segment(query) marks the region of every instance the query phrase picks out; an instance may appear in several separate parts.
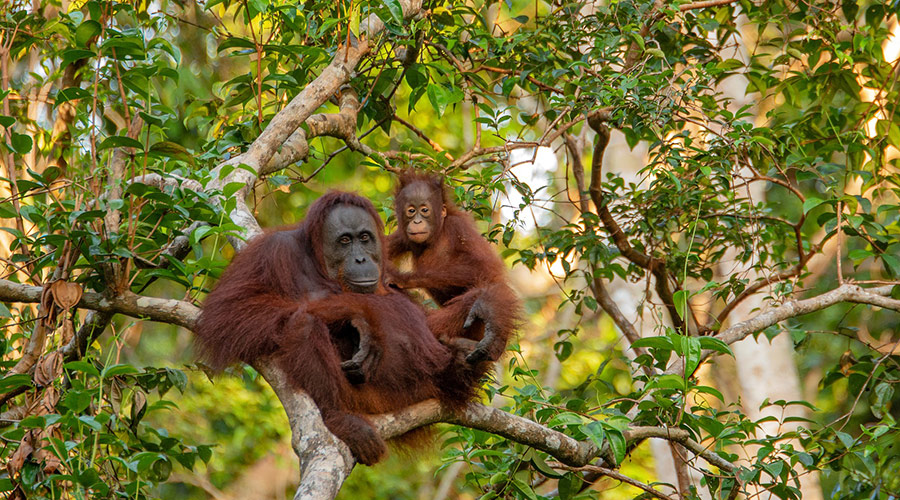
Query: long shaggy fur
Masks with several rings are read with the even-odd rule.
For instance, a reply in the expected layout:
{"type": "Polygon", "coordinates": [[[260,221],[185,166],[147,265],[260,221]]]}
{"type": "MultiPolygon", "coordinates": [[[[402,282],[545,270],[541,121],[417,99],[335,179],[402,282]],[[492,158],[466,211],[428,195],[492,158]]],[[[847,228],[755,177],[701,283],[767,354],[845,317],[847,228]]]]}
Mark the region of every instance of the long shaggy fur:
{"type": "MultiPolygon", "coordinates": [[[[509,339],[517,329],[521,315],[521,302],[508,284],[505,265],[496,252],[478,231],[474,221],[469,214],[458,209],[451,200],[441,175],[407,171],[402,173],[395,194],[395,210],[398,220],[398,229],[387,238],[387,257],[394,262],[408,255],[412,257],[413,271],[407,275],[397,273],[393,280],[408,288],[424,288],[441,308],[429,314],[428,326],[444,342],[459,336],[479,341],[483,337],[484,325],[479,321],[468,329],[462,327],[476,300],[481,299],[484,315],[489,317],[497,335],[497,340],[490,348],[490,359],[495,360],[501,356],[509,339]],[[403,189],[417,183],[424,183],[431,192],[431,204],[435,213],[439,213],[441,205],[446,209],[446,216],[441,222],[438,216],[432,235],[423,243],[419,244],[408,239],[405,228],[408,223],[404,214],[408,201],[403,189]]],[[[491,366],[485,362],[479,370],[483,373],[491,366]]]]}
{"type": "Polygon", "coordinates": [[[370,201],[352,193],[330,192],[312,204],[305,220],[293,227],[268,232],[253,241],[237,255],[205,302],[195,331],[200,355],[212,368],[220,369],[239,361],[250,363],[264,357],[271,357],[287,375],[294,386],[307,392],[318,406],[329,429],[348,444],[359,461],[368,464],[378,461],[385,452],[384,443],[363,415],[394,411],[434,396],[453,406],[463,405],[472,391],[455,386],[446,391],[444,377],[452,376],[452,382],[471,389],[479,379],[464,366],[457,367],[454,351],[442,344],[431,331],[423,309],[402,292],[382,286],[373,294],[345,293],[339,283],[327,277],[322,252],[321,237],[325,216],[337,205],[351,205],[365,209],[376,223],[381,238],[381,223],[370,201]],[[364,319],[370,326],[375,341],[382,354],[381,361],[368,381],[360,385],[350,385],[339,364],[352,355],[354,330],[348,321],[356,317],[364,319]]]}

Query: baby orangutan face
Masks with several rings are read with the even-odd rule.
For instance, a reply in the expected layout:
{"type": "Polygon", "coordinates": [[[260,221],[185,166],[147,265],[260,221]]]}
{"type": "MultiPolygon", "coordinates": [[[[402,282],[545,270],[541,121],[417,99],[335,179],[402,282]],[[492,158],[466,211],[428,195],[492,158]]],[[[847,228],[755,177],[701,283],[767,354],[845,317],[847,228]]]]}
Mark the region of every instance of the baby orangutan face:
{"type": "Polygon", "coordinates": [[[440,231],[440,226],[446,214],[446,209],[443,205],[441,191],[434,189],[424,182],[415,182],[402,189],[398,195],[399,199],[398,207],[403,207],[402,213],[398,214],[402,227],[409,241],[418,244],[423,244],[430,241],[432,237],[440,231]]]}

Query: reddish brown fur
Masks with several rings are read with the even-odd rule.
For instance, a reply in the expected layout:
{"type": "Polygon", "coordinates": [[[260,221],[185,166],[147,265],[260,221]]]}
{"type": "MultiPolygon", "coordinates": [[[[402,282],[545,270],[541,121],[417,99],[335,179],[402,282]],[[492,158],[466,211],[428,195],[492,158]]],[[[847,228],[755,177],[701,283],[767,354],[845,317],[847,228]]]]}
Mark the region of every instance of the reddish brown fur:
{"type": "Polygon", "coordinates": [[[502,355],[508,340],[516,328],[521,308],[519,300],[508,284],[505,264],[487,241],[478,231],[474,221],[470,215],[458,209],[451,201],[441,176],[408,171],[402,174],[395,195],[395,212],[399,227],[387,239],[387,257],[394,262],[406,255],[412,255],[413,269],[412,273],[399,273],[392,269],[393,281],[403,288],[424,288],[442,308],[429,314],[428,323],[434,333],[444,342],[459,335],[476,340],[482,339],[483,325],[477,324],[466,330],[463,325],[475,301],[480,297],[487,317],[494,326],[498,339],[490,346],[489,359],[496,360],[502,355]],[[416,183],[425,183],[431,191],[431,205],[435,214],[439,214],[442,204],[447,212],[442,222],[439,217],[428,240],[421,244],[410,241],[404,229],[406,224],[405,207],[408,202],[403,193],[404,188],[416,183]]]}
{"type": "Polygon", "coordinates": [[[477,380],[477,375],[455,362],[455,353],[438,341],[429,329],[423,309],[403,293],[381,286],[373,295],[343,292],[340,284],[328,278],[325,271],[320,235],[325,217],[333,207],[343,204],[358,206],[369,212],[380,229],[382,224],[369,200],[353,194],[333,192],[322,197],[312,205],[305,220],[292,228],[269,232],[255,239],[237,255],[205,302],[196,331],[201,356],[214,368],[219,369],[237,361],[251,363],[263,357],[271,357],[286,373],[294,386],[308,392],[319,408],[326,426],[349,446],[359,461],[368,464],[378,461],[385,452],[384,443],[362,414],[390,412],[435,396],[452,405],[464,404],[477,380]],[[354,330],[347,322],[353,318],[364,318],[371,328],[376,345],[382,352],[381,360],[365,384],[350,385],[339,364],[352,355],[354,330]],[[454,386],[446,391],[441,389],[448,378],[454,386]]]}

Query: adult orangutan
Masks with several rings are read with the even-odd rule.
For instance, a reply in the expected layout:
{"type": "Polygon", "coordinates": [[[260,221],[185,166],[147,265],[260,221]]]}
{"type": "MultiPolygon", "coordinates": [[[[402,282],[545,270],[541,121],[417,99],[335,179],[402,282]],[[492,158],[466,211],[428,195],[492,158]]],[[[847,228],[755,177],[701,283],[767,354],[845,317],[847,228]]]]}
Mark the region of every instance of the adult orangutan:
{"type": "Polygon", "coordinates": [[[392,281],[401,288],[423,288],[441,307],[440,319],[447,329],[446,333],[454,338],[463,328],[465,336],[479,341],[476,347],[466,358],[469,363],[498,359],[503,354],[506,344],[516,327],[521,308],[519,300],[507,283],[505,264],[478,231],[472,218],[466,213],[461,211],[450,201],[442,176],[408,171],[401,174],[395,197],[395,212],[399,228],[387,238],[387,257],[394,261],[411,254],[413,267],[411,272],[392,271],[392,281]]]}
{"type": "MultiPolygon", "coordinates": [[[[306,391],[318,406],[327,428],[347,444],[358,461],[369,466],[379,460],[386,452],[385,443],[364,415],[390,412],[435,396],[452,405],[464,404],[478,379],[463,363],[455,363],[455,352],[439,342],[428,327],[423,309],[403,293],[384,286],[382,278],[383,227],[370,201],[355,194],[332,192],[315,201],[304,221],[291,228],[269,232],[253,240],[235,258],[205,302],[196,330],[201,355],[212,367],[220,369],[236,361],[251,363],[266,357],[276,362],[296,388],[306,391]]],[[[448,330],[440,334],[453,336],[448,330]]]]}

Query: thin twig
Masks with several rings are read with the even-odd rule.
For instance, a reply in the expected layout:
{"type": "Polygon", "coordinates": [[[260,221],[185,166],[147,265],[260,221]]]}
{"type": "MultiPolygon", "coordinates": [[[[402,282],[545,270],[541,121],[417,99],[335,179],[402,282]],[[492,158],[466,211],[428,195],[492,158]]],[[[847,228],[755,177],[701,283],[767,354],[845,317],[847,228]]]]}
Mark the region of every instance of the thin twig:
{"type": "Polygon", "coordinates": [[[591,472],[614,479],[638,488],[646,492],[652,496],[661,500],[674,500],[673,497],[666,495],[646,484],[624,475],[614,470],[600,466],[594,465],[588,465],[581,467],[570,467],[558,462],[548,460],[547,465],[553,468],[582,472],[591,472]]]}

